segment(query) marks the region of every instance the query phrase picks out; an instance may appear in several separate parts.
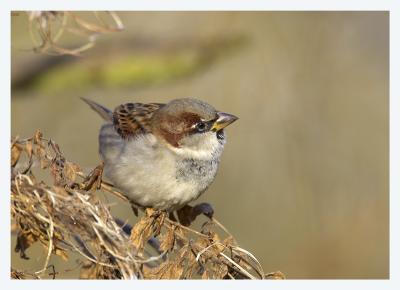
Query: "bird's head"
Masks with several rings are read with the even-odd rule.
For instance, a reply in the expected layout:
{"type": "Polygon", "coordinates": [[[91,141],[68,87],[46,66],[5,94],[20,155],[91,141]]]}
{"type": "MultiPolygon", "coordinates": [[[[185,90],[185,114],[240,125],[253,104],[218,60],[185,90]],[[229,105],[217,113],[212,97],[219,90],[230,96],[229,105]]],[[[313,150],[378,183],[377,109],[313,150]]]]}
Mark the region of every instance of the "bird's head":
{"type": "Polygon", "coordinates": [[[238,119],[236,116],[218,111],[210,105],[198,99],[186,98],[184,99],[176,99],[167,104],[155,113],[152,119],[152,130],[159,138],[163,139],[172,150],[180,154],[183,154],[190,158],[208,158],[217,148],[221,148],[225,142],[225,137],[224,128],[238,119]]]}

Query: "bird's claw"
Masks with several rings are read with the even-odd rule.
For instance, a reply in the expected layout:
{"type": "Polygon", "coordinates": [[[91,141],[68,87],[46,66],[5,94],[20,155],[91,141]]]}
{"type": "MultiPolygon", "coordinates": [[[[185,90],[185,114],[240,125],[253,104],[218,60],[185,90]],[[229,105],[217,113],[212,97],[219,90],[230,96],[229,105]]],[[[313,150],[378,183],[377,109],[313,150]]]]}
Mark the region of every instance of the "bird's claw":
{"type": "Polygon", "coordinates": [[[196,217],[201,214],[203,214],[206,216],[211,219],[213,216],[214,215],[214,211],[211,205],[212,204],[206,203],[201,203],[196,205],[195,205],[192,210],[192,212],[196,217]]]}

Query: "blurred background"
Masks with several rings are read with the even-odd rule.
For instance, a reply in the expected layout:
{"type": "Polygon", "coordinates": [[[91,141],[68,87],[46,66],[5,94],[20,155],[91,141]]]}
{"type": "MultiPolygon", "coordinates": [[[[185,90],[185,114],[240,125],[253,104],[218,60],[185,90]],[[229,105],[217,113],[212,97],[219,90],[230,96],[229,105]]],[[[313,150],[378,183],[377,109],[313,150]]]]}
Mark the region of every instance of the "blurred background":
{"type": "MultiPolygon", "coordinates": [[[[79,164],[88,171],[99,164],[97,137],[102,120],[78,98],[84,96],[112,108],[124,102],[167,102],[171,99],[192,96],[208,102],[218,109],[240,116],[240,120],[227,129],[228,141],[216,180],[200,200],[212,203],[218,219],[231,231],[241,246],[254,254],[261,262],[266,272],[280,270],[289,278],[389,278],[389,212],[388,169],[389,49],[389,12],[117,12],[125,28],[122,32],[102,33],[96,40],[95,45],[78,56],[38,53],[31,51],[39,34],[33,30],[29,33],[29,16],[23,12],[12,14],[12,99],[11,116],[12,136],[31,137],[37,128],[58,143],[68,159],[79,164]]],[[[18,268],[40,269],[45,251],[39,245],[26,251],[31,260],[25,261],[12,251],[12,265],[18,268]],[[34,251],[42,254],[38,259],[34,251]]],[[[90,43],[86,35],[65,32],[58,43],[59,47],[71,49],[90,43]]],[[[119,217],[131,219],[133,215],[128,206],[119,204],[112,207],[119,217]]],[[[74,13],[87,21],[97,21],[91,13],[74,13]]]]}

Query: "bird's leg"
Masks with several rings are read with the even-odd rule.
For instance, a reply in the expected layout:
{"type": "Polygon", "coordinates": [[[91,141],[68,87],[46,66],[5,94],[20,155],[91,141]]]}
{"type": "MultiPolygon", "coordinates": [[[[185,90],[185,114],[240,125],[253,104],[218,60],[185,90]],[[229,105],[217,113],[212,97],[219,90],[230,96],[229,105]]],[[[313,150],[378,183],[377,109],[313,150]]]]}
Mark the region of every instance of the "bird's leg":
{"type": "Polygon", "coordinates": [[[180,209],[176,211],[177,213],[178,219],[181,224],[185,226],[189,226],[194,220],[192,217],[192,211],[193,207],[189,205],[186,205],[180,209]]]}
{"type": "Polygon", "coordinates": [[[173,210],[172,212],[169,212],[169,216],[168,216],[170,220],[175,221],[173,222],[177,222],[178,221],[174,214],[173,210]]]}
{"type": "Polygon", "coordinates": [[[136,204],[135,204],[131,201],[129,201],[130,205],[131,208],[135,216],[138,217],[138,208],[136,204]]]}
{"type": "Polygon", "coordinates": [[[199,215],[203,214],[206,216],[211,219],[213,217],[214,211],[212,207],[209,203],[201,203],[191,207],[193,206],[186,205],[182,208],[178,210],[177,211],[178,218],[180,223],[185,226],[189,226],[199,215]]]}

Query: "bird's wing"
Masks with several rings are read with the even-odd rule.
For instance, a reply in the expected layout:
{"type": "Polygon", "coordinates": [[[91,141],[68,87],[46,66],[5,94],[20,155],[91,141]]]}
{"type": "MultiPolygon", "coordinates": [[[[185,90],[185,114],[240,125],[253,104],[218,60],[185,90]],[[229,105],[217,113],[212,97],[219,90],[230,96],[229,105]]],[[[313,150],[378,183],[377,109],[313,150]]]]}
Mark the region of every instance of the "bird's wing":
{"type": "Polygon", "coordinates": [[[119,106],[114,110],[113,116],[113,120],[114,126],[116,130],[121,137],[126,138],[132,137],[138,134],[148,133],[151,132],[150,121],[154,113],[159,109],[164,106],[164,104],[156,103],[150,103],[146,104],[138,103],[127,103],[119,106]]]}

